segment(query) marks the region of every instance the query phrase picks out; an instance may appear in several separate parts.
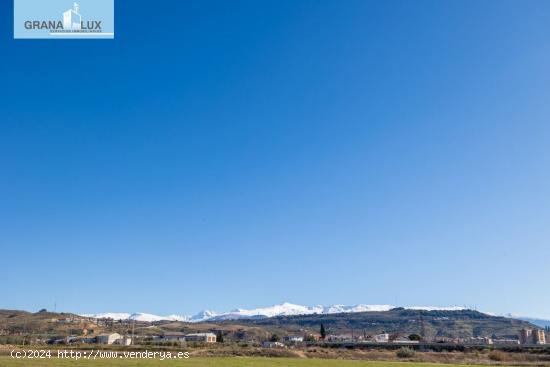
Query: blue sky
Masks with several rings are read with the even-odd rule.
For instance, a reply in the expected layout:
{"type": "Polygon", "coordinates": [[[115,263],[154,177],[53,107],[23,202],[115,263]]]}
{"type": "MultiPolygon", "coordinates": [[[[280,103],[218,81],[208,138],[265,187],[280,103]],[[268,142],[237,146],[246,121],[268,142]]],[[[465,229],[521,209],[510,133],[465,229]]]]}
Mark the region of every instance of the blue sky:
{"type": "Polygon", "coordinates": [[[550,67],[550,3],[546,1],[185,1],[164,1],[157,12],[150,2],[117,0],[115,41],[13,41],[11,3],[0,4],[0,242],[1,256],[0,308],[36,310],[43,307],[75,312],[138,311],[162,314],[263,306],[286,301],[308,305],[333,304],[465,305],[488,311],[550,317],[550,297],[546,291],[550,253],[550,67]]]}

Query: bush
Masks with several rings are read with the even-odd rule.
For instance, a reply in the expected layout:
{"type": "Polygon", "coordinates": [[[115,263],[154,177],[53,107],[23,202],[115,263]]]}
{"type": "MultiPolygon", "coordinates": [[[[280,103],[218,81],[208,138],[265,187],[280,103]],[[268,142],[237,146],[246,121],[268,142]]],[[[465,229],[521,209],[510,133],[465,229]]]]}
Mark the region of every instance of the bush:
{"type": "Polygon", "coordinates": [[[505,352],[497,350],[493,350],[488,354],[488,358],[493,361],[497,361],[499,362],[506,361],[508,358],[507,354],[505,352]]]}
{"type": "Polygon", "coordinates": [[[396,356],[399,358],[411,358],[415,356],[415,351],[412,349],[407,347],[403,347],[398,350],[397,349],[396,356]]]}

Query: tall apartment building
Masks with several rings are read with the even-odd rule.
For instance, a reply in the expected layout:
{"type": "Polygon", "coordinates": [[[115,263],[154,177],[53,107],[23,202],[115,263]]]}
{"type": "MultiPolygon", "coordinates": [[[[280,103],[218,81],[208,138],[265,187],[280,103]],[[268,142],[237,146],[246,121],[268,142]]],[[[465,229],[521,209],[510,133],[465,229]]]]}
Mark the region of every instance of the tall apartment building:
{"type": "Polygon", "coordinates": [[[530,329],[525,329],[525,328],[520,331],[520,337],[519,337],[521,345],[522,344],[530,344],[532,340],[532,330],[530,329]]]}
{"type": "Polygon", "coordinates": [[[546,342],[545,331],[541,329],[522,329],[520,333],[520,337],[519,337],[521,345],[522,344],[533,344],[542,345],[546,344],[546,342]]]}
{"type": "Polygon", "coordinates": [[[535,344],[542,345],[546,344],[545,331],[540,329],[537,329],[533,331],[533,340],[535,344]]]}

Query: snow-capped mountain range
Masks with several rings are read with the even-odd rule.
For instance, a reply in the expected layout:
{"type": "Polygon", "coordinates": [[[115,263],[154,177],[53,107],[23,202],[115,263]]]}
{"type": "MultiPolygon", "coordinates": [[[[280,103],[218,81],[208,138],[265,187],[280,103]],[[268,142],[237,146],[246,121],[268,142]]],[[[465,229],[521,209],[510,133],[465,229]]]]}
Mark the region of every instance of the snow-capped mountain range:
{"type": "MultiPolygon", "coordinates": [[[[279,316],[305,315],[314,314],[324,314],[349,313],[375,311],[388,311],[396,307],[391,305],[371,305],[361,304],[353,306],[339,305],[309,307],[285,302],[283,304],[260,308],[252,309],[237,309],[223,313],[205,310],[193,316],[179,315],[174,315],[162,316],[145,313],[107,313],[89,314],[81,315],[86,317],[101,318],[111,318],[115,320],[125,320],[146,321],[150,322],[159,321],[175,321],[196,322],[211,321],[234,320],[250,318],[267,318],[279,316]]],[[[419,307],[415,306],[403,308],[415,310],[463,310],[466,308],[457,306],[449,307],[419,307]]]]}

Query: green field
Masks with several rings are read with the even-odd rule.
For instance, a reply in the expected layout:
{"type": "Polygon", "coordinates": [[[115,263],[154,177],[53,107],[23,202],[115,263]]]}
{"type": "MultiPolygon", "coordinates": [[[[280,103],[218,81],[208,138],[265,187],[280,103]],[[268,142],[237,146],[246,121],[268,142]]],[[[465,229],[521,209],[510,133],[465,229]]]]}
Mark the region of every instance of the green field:
{"type": "Polygon", "coordinates": [[[201,367],[310,367],[337,367],[341,366],[356,367],[435,367],[439,366],[452,367],[459,365],[416,363],[357,361],[343,360],[303,359],[270,358],[229,357],[221,358],[191,358],[184,360],[163,360],[78,360],[80,361],[55,359],[45,360],[16,360],[9,357],[0,357],[0,367],[38,367],[91,366],[122,367],[149,367],[164,366],[169,367],[178,366],[201,367]]]}

